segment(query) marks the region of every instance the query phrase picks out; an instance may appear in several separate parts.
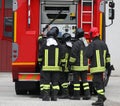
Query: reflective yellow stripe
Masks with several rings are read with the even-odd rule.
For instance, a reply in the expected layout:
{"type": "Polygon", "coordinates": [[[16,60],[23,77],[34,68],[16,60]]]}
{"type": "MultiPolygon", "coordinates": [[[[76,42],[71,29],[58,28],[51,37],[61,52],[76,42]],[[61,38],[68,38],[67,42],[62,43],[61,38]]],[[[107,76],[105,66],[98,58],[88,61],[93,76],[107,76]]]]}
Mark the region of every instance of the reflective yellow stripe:
{"type": "Polygon", "coordinates": [[[108,58],[106,58],[106,62],[110,62],[110,57],[108,58]]]}
{"type": "Polygon", "coordinates": [[[40,36],[39,35],[38,40],[43,38],[41,37],[43,36],[40,36]]]}
{"type": "Polygon", "coordinates": [[[97,90],[98,95],[99,94],[104,95],[104,90],[102,88],[101,90],[97,90]]]}
{"type": "Polygon", "coordinates": [[[76,58],[70,57],[70,61],[69,59],[70,62],[75,62],[76,60],[76,58]]]}
{"type": "Polygon", "coordinates": [[[61,71],[61,67],[59,66],[43,66],[43,68],[42,69],[46,71],[61,71]]]}
{"type": "Polygon", "coordinates": [[[70,83],[64,83],[61,85],[63,88],[67,88],[69,84],[70,83]]]}
{"type": "Polygon", "coordinates": [[[40,86],[40,90],[44,90],[43,89],[44,84],[41,84],[40,86]]]}
{"type": "Polygon", "coordinates": [[[17,39],[16,36],[16,32],[17,26],[16,21],[17,23],[17,12],[14,12],[14,41],[15,43],[17,39]]]}
{"type": "Polygon", "coordinates": [[[74,84],[74,87],[80,87],[80,84],[74,84]]]}
{"type": "Polygon", "coordinates": [[[48,84],[43,84],[43,91],[45,89],[46,90],[50,89],[50,85],[48,84]]]}
{"type": "Polygon", "coordinates": [[[88,70],[88,66],[72,66],[71,69],[75,71],[83,71],[88,70]]]}
{"type": "Polygon", "coordinates": [[[61,62],[65,62],[66,60],[65,59],[61,59],[61,62]]]}
{"type": "Polygon", "coordinates": [[[42,58],[38,58],[38,61],[41,62],[42,60],[42,58]]]}
{"type": "Polygon", "coordinates": [[[69,84],[70,83],[63,83],[62,86],[65,86],[69,84]]]}
{"type": "Polygon", "coordinates": [[[83,83],[83,86],[88,86],[90,84],[86,83],[83,83]]]}
{"type": "Polygon", "coordinates": [[[45,67],[48,66],[48,50],[49,49],[45,50],[45,58],[44,56],[45,60],[45,67]]]}
{"type": "Polygon", "coordinates": [[[103,89],[99,89],[101,90],[97,90],[97,93],[99,93],[103,92],[103,89]]]}
{"type": "Polygon", "coordinates": [[[41,84],[40,87],[43,87],[44,85],[45,84],[41,84]]]}
{"type": "Polygon", "coordinates": [[[96,57],[97,63],[97,67],[100,67],[101,66],[100,61],[100,54],[99,50],[96,50],[96,57]]]}
{"type": "Polygon", "coordinates": [[[84,90],[88,90],[90,88],[88,87],[84,87],[84,90]]]}
{"type": "Polygon", "coordinates": [[[80,66],[83,66],[83,49],[80,53],[80,66]]]}
{"type": "Polygon", "coordinates": [[[102,27],[103,29],[102,25],[104,24],[102,22],[103,18],[102,20],[103,15],[104,14],[100,13],[100,39],[102,39],[102,27]]]}
{"type": "Polygon", "coordinates": [[[81,89],[79,88],[74,88],[74,90],[78,91],[79,90],[81,89]]]}
{"type": "Polygon", "coordinates": [[[105,67],[92,67],[94,68],[90,68],[90,72],[93,73],[100,72],[104,72],[105,71],[105,67]]]}
{"type": "Polygon", "coordinates": [[[105,61],[106,55],[106,50],[104,50],[104,55],[103,53],[104,57],[103,55],[104,59],[104,67],[106,64],[106,59],[105,61]]]}
{"type": "Polygon", "coordinates": [[[58,85],[54,86],[51,87],[54,89],[55,91],[55,89],[59,90],[60,89],[58,85]]]}
{"type": "Polygon", "coordinates": [[[58,60],[59,56],[58,58],[59,54],[59,49],[57,47],[55,50],[55,66],[58,66],[58,60]]]}

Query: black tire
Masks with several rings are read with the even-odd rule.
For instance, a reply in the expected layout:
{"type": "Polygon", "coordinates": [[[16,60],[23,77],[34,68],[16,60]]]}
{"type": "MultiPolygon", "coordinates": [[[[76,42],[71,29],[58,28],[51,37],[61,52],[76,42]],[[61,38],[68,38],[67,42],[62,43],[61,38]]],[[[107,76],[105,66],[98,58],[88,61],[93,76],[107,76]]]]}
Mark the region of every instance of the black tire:
{"type": "Polygon", "coordinates": [[[15,90],[17,95],[24,95],[28,94],[33,95],[31,94],[38,95],[40,94],[39,85],[40,85],[39,82],[36,82],[32,81],[34,82],[30,81],[32,82],[26,81],[16,81],[15,84],[15,90]]]}
{"type": "Polygon", "coordinates": [[[27,91],[23,89],[22,88],[21,83],[17,82],[15,82],[15,90],[17,95],[23,95],[27,94],[27,91]]]}

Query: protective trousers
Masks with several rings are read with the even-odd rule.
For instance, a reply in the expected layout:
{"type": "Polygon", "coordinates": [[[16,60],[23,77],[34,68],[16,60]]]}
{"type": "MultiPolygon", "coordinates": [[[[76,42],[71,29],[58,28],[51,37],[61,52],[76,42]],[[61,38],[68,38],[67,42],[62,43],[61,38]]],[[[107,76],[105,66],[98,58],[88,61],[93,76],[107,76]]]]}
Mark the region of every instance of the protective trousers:
{"type": "Polygon", "coordinates": [[[68,87],[69,84],[68,79],[68,72],[61,72],[60,77],[61,91],[62,95],[58,98],[62,99],[66,99],[69,98],[69,94],[68,87]]]}
{"type": "Polygon", "coordinates": [[[82,84],[84,91],[84,95],[83,99],[87,100],[90,99],[90,94],[89,83],[87,81],[87,71],[78,71],[80,72],[76,71],[78,72],[74,72],[73,82],[74,90],[73,99],[80,99],[80,87],[81,89],[80,85],[80,81],[79,83],[80,77],[82,82],[83,86],[82,84]]]}
{"type": "Polygon", "coordinates": [[[103,74],[103,72],[99,72],[101,73],[94,73],[93,76],[93,84],[95,89],[96,89],[98,96],[98,100],[96,102],[92,103],[92,105],[99,106],[103,106],[104,104],[105,99],[106,100],[104,87],[103,74]]]}
{"type": "Polygon", "coordinates": [[[40,83],[40,88],[42,96],[42,100],[45,101],[49,101],[50,99],[50,90],[52,92],[51,96],[51,100],[54,101],[58,100],[57,99],[57,96],[59,88],[58,82],[59,80],[60,73],[58,72],[53,72],[49,71],[51,72],[46,71],[48,72],[42,71],[41,74],[41,83],[40,81],[41,85],[40,83]],[[53,89],[50,89],[51,88],[53,89]]]}

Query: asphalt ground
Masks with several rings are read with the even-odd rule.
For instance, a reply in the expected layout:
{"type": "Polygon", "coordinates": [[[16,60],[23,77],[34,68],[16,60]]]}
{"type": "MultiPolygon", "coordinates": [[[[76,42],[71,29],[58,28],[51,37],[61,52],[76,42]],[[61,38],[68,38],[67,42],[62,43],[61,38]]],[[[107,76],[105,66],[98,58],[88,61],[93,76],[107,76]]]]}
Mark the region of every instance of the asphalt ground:
{"type": "MultiPolygon", "coordinates": [[[[0,106],[28,106],[26,105],[31,106],[91,106],[91,103],[97,100],[96,96],[92,96],[91,100],[76,100],[62,99],[58,99],[58,101],[43,101],[37,96],[39,95],[16,95],[14,86],[15,88],[14,82],[12,82],[12,74],[10,73],[4,73],[0,72],[0,106]]],[[[111,76],[107,87],[106,88],[106,94],[105,92],[107,99],[105,102],[105,105],[103,106],[120,106],[120,76],[118,75],[115,75],[111,76]]]]}

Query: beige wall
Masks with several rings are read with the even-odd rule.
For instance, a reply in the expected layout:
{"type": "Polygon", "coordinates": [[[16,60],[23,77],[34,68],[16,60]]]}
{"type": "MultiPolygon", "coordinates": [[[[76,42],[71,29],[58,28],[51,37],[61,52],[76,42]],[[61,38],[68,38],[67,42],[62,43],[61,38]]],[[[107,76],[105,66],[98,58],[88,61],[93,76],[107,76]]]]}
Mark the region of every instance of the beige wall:
{"type": "Polygon", "coordinates": [[[111,56],[111,60],[113,65],[114,64],[116,70],[111,74],[115,75],[119,75],[120,77],[120,0],[114,0],[115,2],[115,19],[113,25],[109,27],[106,29],[107,33],[106,32],[107,38],[106,40],[110,50],[111,56]]]}

